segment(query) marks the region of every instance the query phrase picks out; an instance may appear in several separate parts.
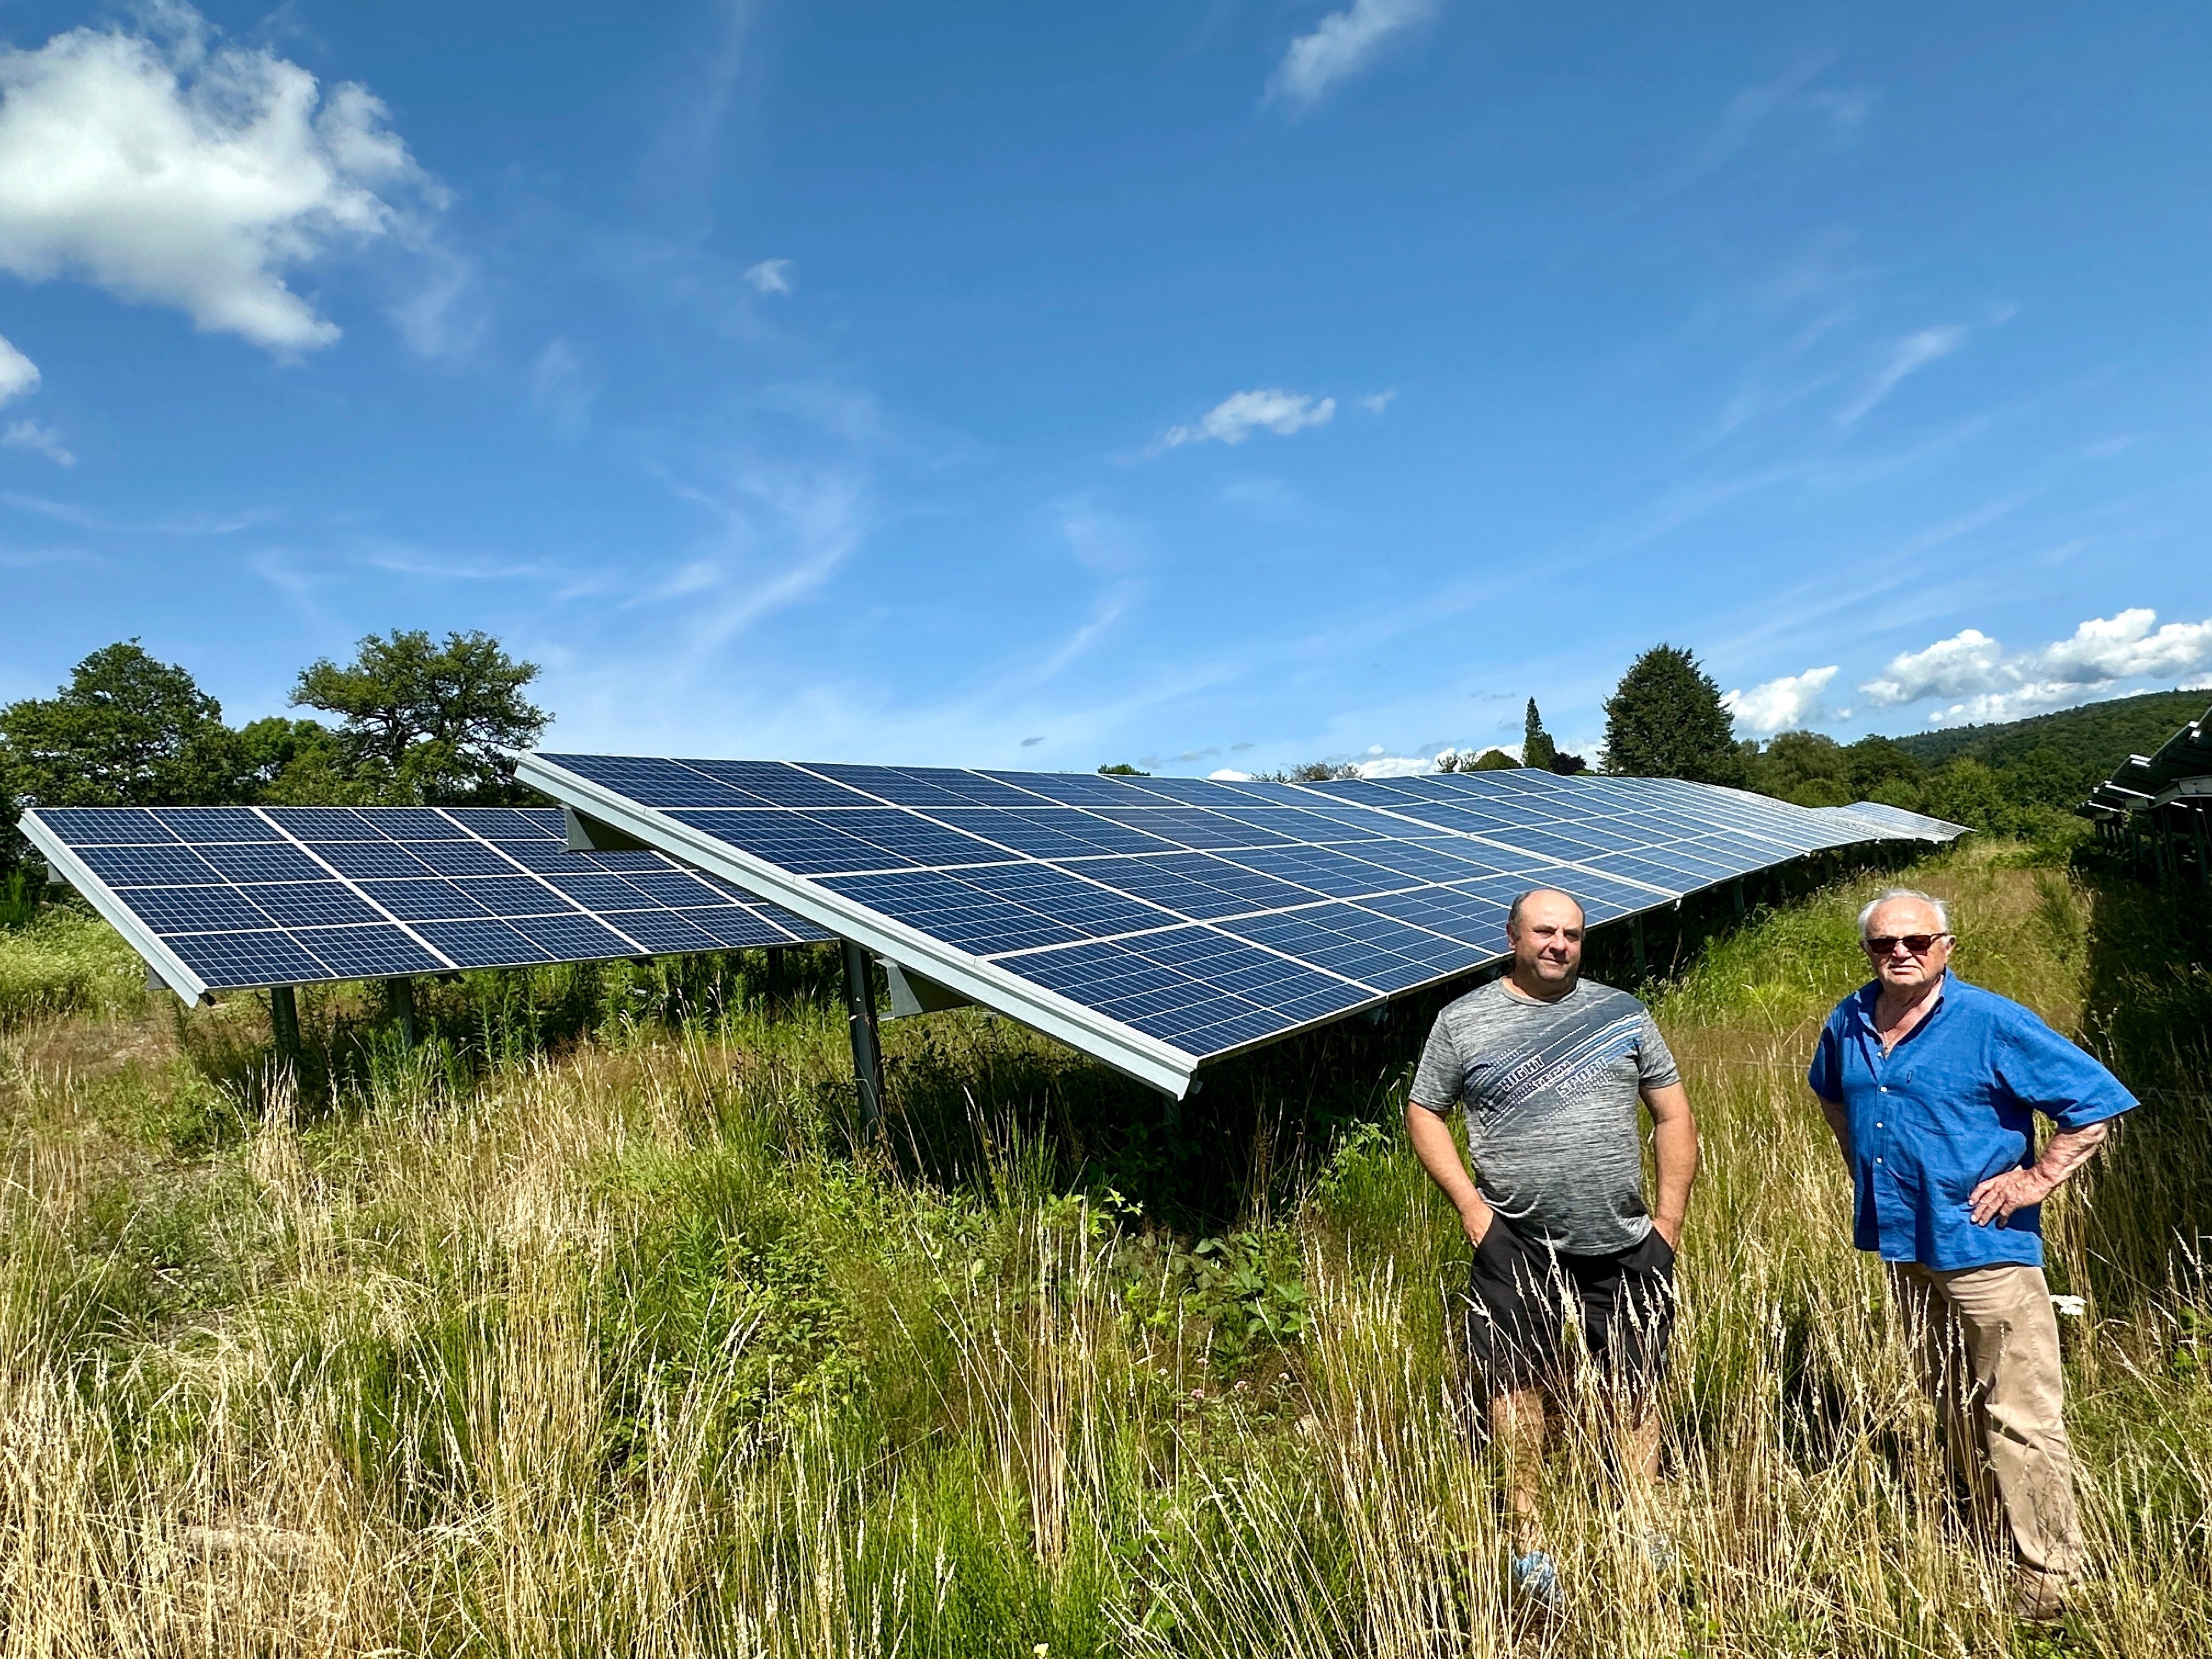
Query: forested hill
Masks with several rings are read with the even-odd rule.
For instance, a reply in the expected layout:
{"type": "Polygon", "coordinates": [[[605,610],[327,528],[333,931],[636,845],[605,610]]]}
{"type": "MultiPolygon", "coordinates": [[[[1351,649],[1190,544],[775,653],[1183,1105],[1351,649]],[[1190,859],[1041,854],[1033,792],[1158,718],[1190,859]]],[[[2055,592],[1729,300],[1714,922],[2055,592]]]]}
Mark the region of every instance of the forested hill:
{"type": "Polygon", "coordinates": [[[1999,770],[2038,749],[2051,748],[2069,767],[2107,775],[2130,754],[2149,754],[2182,726],[2203,716],[2212,703],[2212,689],[2153,693],[2095,703],[2009,722],[1960,726],[1899,738],[1898,744],[1932,769],[1968,757],[1999,770]]]}

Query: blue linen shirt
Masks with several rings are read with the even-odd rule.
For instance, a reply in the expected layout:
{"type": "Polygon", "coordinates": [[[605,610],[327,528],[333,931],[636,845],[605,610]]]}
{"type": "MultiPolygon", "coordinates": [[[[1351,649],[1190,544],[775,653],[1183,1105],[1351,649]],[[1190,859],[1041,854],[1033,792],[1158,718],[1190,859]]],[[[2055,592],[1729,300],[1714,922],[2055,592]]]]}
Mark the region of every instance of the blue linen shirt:
{"type": "Polygon", "coordinates": [[[2043,1265],[2039,1206],[2022,1208],[2006,1220],[1977,1225],[1969,1196],[1983,1180],[2034,1162],[2033,1112],[2040,1110],[2067,1132],[2116,1116],[2138,1103],[2106,1067],[2019,1004],[1947,974],[1936,1006],[1885,1058],[1874,1023],[1879,981],[1841,1001],[1826,1023],[1807,1077],[1814,1092],[1847,1108],[1855,1190],[1855,1243],[1892,1261],[1914,1261],[1940,1272],[2004,1263],[2043,1265]]]}

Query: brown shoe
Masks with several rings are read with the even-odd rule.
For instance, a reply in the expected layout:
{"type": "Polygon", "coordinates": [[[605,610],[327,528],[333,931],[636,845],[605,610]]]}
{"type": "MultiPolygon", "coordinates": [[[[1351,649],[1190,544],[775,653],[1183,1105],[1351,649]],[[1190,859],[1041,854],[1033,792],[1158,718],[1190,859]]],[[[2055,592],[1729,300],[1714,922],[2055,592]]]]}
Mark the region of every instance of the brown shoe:
{"type": "Polygon", "coordinates": [[[2013,1611],[2018,1620],[2047,1625],[2060,1623],[2065,1615],[2073,1580],[2067,1577],[2023,1566],[2015,1571],[2013,1611]]]}

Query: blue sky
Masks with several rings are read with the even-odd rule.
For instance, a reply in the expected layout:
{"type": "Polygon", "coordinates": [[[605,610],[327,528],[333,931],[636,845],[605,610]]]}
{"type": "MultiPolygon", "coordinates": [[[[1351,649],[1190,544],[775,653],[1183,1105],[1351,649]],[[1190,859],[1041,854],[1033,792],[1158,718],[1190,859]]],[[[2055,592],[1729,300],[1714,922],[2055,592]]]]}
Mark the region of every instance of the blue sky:
{"type": "Polygon", "coordinates": [[[1115,6],[483,5],[6,8],[0,115],[0,698],[46,693],[87,651],[125,635],[192,669],[235,720],[280,710],[299,666],[376,629],[483,628],[540,664],[558,747],[1061,768],[1129,759],[1185,774],[1367,756],[1388,763],[1516,737],[1531,694],[1566,747],[1595,744],[1604,695],[1635,653],[1663,639],[1698,650],[1754,733],[1802,723],[1850,738],[2212,679],[2210,14],[2201,7],[1689,7],[1588,14],[1446,0],[1115,6]]]}

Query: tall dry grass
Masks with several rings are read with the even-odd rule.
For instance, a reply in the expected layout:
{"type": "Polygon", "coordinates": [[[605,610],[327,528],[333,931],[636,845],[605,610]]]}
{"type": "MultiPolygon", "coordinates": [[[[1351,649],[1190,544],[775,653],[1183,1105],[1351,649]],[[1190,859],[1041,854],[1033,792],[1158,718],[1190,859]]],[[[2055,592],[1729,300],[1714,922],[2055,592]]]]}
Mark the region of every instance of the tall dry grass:
{"type": "MultiPolygon", "coordinates": [[[[465,1075],[434,1060],[383,1054],[328,1102],[302,1102],[283,1077],[236,1078],[246,1027],[223,1008],[102,1052],[80,1013],[15,1021],[0,1037],[9,1132],[0,1286],[0,1646],[12,1655],[389,1653],[1379,1655],[1958,1655],[2028,1650],[2002,1614],[2004,1562],[1959,1518],[1878,1278],[1849,1248],[1843,1171],[1798,1083],[1812,1030],[1856,973],[1847,887],[1723,939],[1657,1005],[1701,1113],[1707,1162],[1686,1242],[1666,1480],[1653,1493],[1620,1478],[1595,1410],[1577,1416],[1540,1498],[1571,1600],[1557,1624],[1534,1625],[1505,1595],[1492,1469],[1466,1433],[1449,1317],[1465,1246],[1393,1127],[1349,1133],[1311,1170],[1297,1201],[1206,1253],[1141,1212],[1143,1198],[1057,1176],[1065,1061],[1004,1023],[967,1015],[887,1034],[910,1085],[969,1090],[978,1151],[960,1179],[916,1177],[928,1124],[856,1152],[838,1113],[842,1024],[823,1000],[773,1017],[754,1002],[686,1030],[609,1029],[553,1052],[511,1048],[465,1075]],[[228,1116],[190,1054],[228,1054],[228,1116]]],[[[2146,1656],[2212,1650],[2212,1394],[2199,1359],[2209,1304],[2186,1238],[2152,1261],[2131,1224],[2212,1164],[2186,1101],[2155,1101],[2149,1135],[2171,1152],[2154,1175],[2119,1160],[2053,1206],[2054,1279],[2094,1297],[2094,1318],[2068,1324],[2087,1517],[2099,1559],[2069,1650],[2146,1656]]],[[[2114,1031],[2112,951],[2093,895],[2062,875],[1960,854],[1915,872],[1959,905],[1962,970],[2068,1023],[2114,1031]]],[[[2181,977],[2182,1026],[2135,1032],[2165,1080],[2203,1062],[2181,977]]],[[[1403,1077],[1342,1080],[1389,1127],[1403,1077]]]]}

